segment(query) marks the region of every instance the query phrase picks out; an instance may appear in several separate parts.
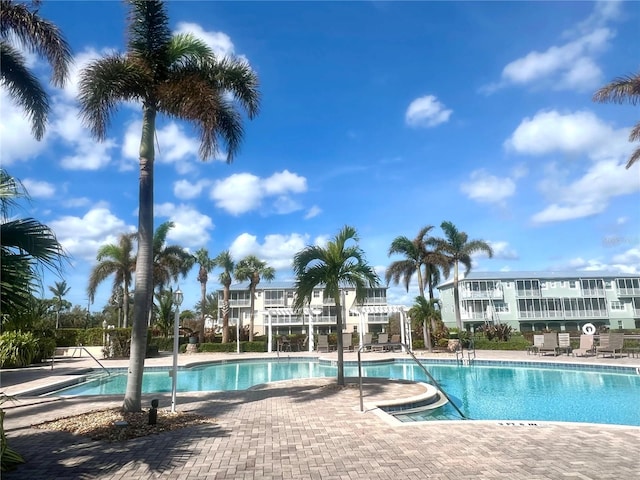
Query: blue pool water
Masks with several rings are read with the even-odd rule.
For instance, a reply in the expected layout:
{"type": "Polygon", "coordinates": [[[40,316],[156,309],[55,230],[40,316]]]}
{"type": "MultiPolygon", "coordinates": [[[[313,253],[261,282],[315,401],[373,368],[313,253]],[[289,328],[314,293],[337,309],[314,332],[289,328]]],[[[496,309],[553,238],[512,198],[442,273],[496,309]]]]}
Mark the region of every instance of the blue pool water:
{"type": "MultiPolygon", "coordinates": [[[[444,364],[425,364],[429,371],[468,418],[479,420],[499,420],[562,421],[616,424],[640,426],[640,375],[635,373],[615,373],[604,370],[589,371],[553,368],[520,367],[444,364]]],[[[178,392],[242,390],[259,384],[289,379],[319,377],[336,377],[337,368],[326,362],[294,360],[288,361],[264,360],[227,363],[216,363],[178,370],[178,392]]],[[[123,372],[98,378],[54,393],[54,395],[91,395],[124,394],[127,375],[123,372]]],[[[363,364],[363,375],[367,377],[379,377],[429,382],[424,373],[416,364],[397,360],[393,362],[363,364]]],[[[144,371],[143,393],[171,392],[171,380],[168,369],[144,371]]],[[[434,419],[459,419],[451,405],[429,413],[397,415],[403,421],[434,419]]],[[[345,376],[358,377],[357,366],[345,364],[345,376]]]]}

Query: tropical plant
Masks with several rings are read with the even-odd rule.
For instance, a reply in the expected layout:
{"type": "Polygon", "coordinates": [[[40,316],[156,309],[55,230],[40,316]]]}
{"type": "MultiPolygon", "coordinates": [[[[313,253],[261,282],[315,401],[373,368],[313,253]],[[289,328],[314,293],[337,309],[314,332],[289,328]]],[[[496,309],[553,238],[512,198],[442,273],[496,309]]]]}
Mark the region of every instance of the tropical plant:
{"type": "Polygon", "coordinates": [[[56,329],[60,328],[59,327],[59,321],[60,311],[64,308],[63,297],[69,293],[70,289],[65,280],[59,282],[54,282],[54,286],[49,286],[49,289],[54,296],[55,301],[56,315],[56,329]]]}
{"type": "Polygon", "coordinates": [[[164,114],[172,118],[188,120],[199,128],[201,141],[199,153],[202,159],[209,159],[218,152],[220,143],[226,144],[227,161],[231,162],[238,151],[243,132],[238,106],[252,118],[258,113],[259,98],[257,77],[245,61],[226,58],[218,59],[205,43],[189,34],[172,34],[164,1],[128,0],[130,12],[127,33],[127,50],[126,54],[114,53],[91,63],[81,72],[79,94],[82,116],[94,137],[101,140],[105,139],[109,122],[119,103],[136,101],[142,104],[142,132],[139,159],[138,257],[135,280],[134,316],[131,343],[131,353],[124,404],[124,411],[141,411],[142,381],[146,344],[148,311],[153,288],[152,281],[153,189],[154,143],[157,114],[164,114]]]}
{"type": "Polygon", "coordinates": [[[344,386],[344,367],[342,337],[343,325],[343,316],[342,287],[347,286],[355,287],[355,303],[362,303],[366,296],[367,288],[374,288],[379,285],[380,281],[376,272],[366,261],[364,252],[358,245],[359,237],[355,228],[347,225],[342,228],[336,236],[323,247],[318,245],[308,246],[294,255],[293,268],[296,277],[295,288],[295,298],[293,306],[297,311],[302,311],[305,305],[309,305],[312,299],[314,289],[320,285],[324,285],[324,298],[330,298],[334,300],[336,309],[336,321],[338,364],[337,382],[339,386],[344,386]]]}
{"type": "Polygon", "coordinates": [[[0,367],[6,368],[19,367],[24,367],[32,363],[36,358],[38,351],[38,344],[37,340],[31,332],[23,332],[19,330],[15,331],[7,331],[0,335],[0,367]]]}
{"type": "Polygon", "coordinates": [[[454,270],[453,286],[454,292],[454,308],[457,328],[462,330],[463,328],[460,310],[459,295],[459,264],[462,263],[466,267],[465,275],[468,274],[472,267],[471,255],[479,252],[483,252],[491,259],[493,255],[493,251],[489,244],[482,240],[469,240],[467,233],[458,230],[452,222],[445,221],[440,225],[445,235],[445,239],[435,238],[430,243],[436,247],[436,251],[444,255],[454,270]]]}
{"type": "Polygon", "coordinates": [[[218,317],[218,296],[216,292],[211,292],[206,295],[204,303],[202,303],[202,299],[196,303],[194,307],[200,318],[206,319],[208,317],[215,321],[218,317]]]}
{"type": "Polygon", "coordinates": [[[27,58],[12,42],[16,42],[28,51],[36,53],[47,60],[52,69],[51,84],[62,88],[68,76],[68,66],[72,57],[71,50],[57,26],[41,17],[38,11],[40,0],[31,1],[31,6],[10,0],[1,0],[0,5],[0,84],[7,88],[11,98],[23,108],[32,125],[32,133],[37,140],[41,140],[44,134],[50,108],[48,95],[34,74],[29,70],[27,58]]]}
{"type": "MultiPolygon", "coordinates": [[[[605,103],[612,102],[621,104],[627,102],[635,106],[640,100],[640,72],[633,75],[618,77],[608,84],[596,91],[592,99],[596,102],[605,103]]],[[[629,137],[629,142],[640,141],[640,121],[631,130],[629,137]]],[[[631,155],[626,165],[627,170],[640,158],[640,147],[638,147],[631,155]]]]}
{"type": "Polygon", "coordinates": [[[229,340],[229,317],[230,307],[229,303],[230,293],[230,287],[233,280],[233,273],[235,269],[235,264],[229,251],[225,250],[216,256],[214,260],[215,266],[222,269],[222,271],[218,278],[219,282],[223,287],[223,299],[222,308],[223,320],[222,343],[227,343],[229,340]]]}
{"type": "Polygon", "coordinates": [[[155,301],[154,306],[155,320],[154,324],[161,332],[165,338],[168,338],[169,334],[172,330],[174,326],[174,309],[173,290],[171,289],[165,290],[163,289],[155,293],[155,301]]]}
{"type": "Polygon", "coordinates": [[[160,225],[154,233],[153,240],[153,277],[154,287],[160,289],[169,285],[172,281],[177,282],[180,277],[185,278],[193,265],[193,256],[182,247],[175,245],[167,245],[166,238],[170,230],[175,226],[174,222],[168,221],[160,225]]]}
{"type": "Polygon", "coordinates": [[[10,212],[13,207],[18,205],[18,199],[29,198],[27,192],[18,180],[9,175],[4,169],[0,169],[0,308],[5,322],[4,316],[15,314],[29,305],[33,293],[40,284],[40,267],[44,267],[57,274],[61,274],[63,261],[66,256],[53,231],[47,226],[32,218],[10,219],[10,212]]]}
{"type": "Polygon", "coordinates": [[[136,257],[133,255],[134,243],[136,236],[135,232],[127,234],[121,234],[118,239],[118,244],[107,244],[99,248],[96,258],[98,262],[91,271],[89,279],[89,284],[87,289],[90,301],[93,301],[98,286],[109,277],[113,275],[113,293],[117,296],[121,288],[123,303],[123,326],[126,328],[128,324],[129,314],[129,304],[128,299],[133,273],[136,268],[136,257]]]}
{"type": "Polygon", "coordinates": [[[208,250],[204,248],[202,248],[195,252],[195,261],[199,266],[198,276],[197,279],[200,284],[201,296],[200,304],[203,308],[200,309],[199,341],[199,343],[204,342],[205,328],[205,321],[206,309],[204,308],[207,302],[206,286],[208,279],[208,274],[212,271],[215,266],[215,261],[209,257],[208,250]]]}
{"type": "Polygon", "coordinates": [[[432,326],[435,322],[435,320],[440,319],[441,314],[439,308],[435,308],[438,303],[438,299],[428,300],[423,296],[416,296],[414,304],[409,311],[408,314],[411,319],[422,326],[425,347],[426,345],[430,353],[432,350],[432,341],[431,336],[432,330],[432,326]]]}
{"type": "Polygon", "coordinates": [[[254,330],[255,304],[255,299],[256,289],[261,279],[271,282],[275,277],[275,272],[274,268],[268,266],[266,262],[262,261],[252,254],[238,261],[235,271],[235,278],[239,281],[249,281],[250,303],[250,314],[249,341],[253,342],[254,330]]]}

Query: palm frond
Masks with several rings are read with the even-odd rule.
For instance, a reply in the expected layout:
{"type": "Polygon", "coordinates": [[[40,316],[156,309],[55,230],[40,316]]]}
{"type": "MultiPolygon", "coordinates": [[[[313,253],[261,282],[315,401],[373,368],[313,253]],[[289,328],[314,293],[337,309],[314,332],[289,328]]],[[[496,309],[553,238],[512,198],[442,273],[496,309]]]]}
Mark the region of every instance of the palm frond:
{"type": "MultiPolygon", "coordinates": [[[[128,50],[145,60],[147,64],[156,67],[168,66],[168,46],[171,39],[171,31],[169,25],[169,20],[164,2],[157,0],[128,0],[130,7],[128,21],[128,50]]],[[[158,79],[159,72],[154,72],[154,78],[158,79]]]]}
{"type": "Polygon", "coordinates": [[[637,161],[640,160],[640,148],[639,146],[632,154],[627,163],[625,168],[628,169],[637,161]]]}
{"type": "Polygon", "coordinates": [[[60,259],[67,257],[62,247],[58,242],[54,233],[47,226],[32,218],[26,218],[5,222],[0,227],[0,236],[3,249],[9,249],[18,251],[22,255],[27,255],[32,258],[37,262],[49,268],[53,271],[60,271],[61,267],[60,259]]]}
{"type": "Polygon", "coordinates": [[[596,91],[593,97],[593,101],[603,103],[611,102],[620,104],[627,102],[635,106],[640,100],[640,72],[632,75],[618,77],[608,84],[596,91]]]}
{"type": "Polygon", "coordinates": [[[32,133],[37,140],[41,140],[44,135],[47,120],[50,109],[47,95],[36,77],[26,66],[26,60],[20,52],[4,41],[0,41],[0,63],[3,67],[0,71],[0,83],[8,89],[9,96],[23,109],[32,126],[32,133]]]}

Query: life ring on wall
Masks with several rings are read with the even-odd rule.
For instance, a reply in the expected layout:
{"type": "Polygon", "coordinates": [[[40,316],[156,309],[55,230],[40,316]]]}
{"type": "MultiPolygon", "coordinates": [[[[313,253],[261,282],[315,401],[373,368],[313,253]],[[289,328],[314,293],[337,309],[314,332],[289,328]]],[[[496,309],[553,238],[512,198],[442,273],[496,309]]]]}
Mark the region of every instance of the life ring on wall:
{"type": "Polygon", "coordinates": [[[582,330],[583,333],[587,335],[594,335],[596,331],[596,327],[591,323],[586,323],[588,324],[583,325],[582,330]]]}

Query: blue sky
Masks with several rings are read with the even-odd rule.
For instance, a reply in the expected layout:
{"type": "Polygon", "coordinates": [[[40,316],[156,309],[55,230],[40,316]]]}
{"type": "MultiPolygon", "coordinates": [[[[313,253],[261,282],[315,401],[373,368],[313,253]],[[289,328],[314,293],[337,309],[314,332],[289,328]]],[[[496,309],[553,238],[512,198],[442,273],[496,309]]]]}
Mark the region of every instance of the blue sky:
{"type": "MultiPolygon", "coordinates": [[[[205,246],[212,257],[229,248],[236,260],[253,253],[277,269],[277,280],[291,280],[290,263],[294,254],[306,245],[321,242],[347,224],[357,227],[368,260],[382,274],[391,260],[386,253],[394,236],[414,237],[421,227],[433,224],[436,236],[441,222],[449,219],[472,238],[487,240],[495,249],[495,258],[474,258],[474,270],[615,270],[640,273],[640,164],[625,171],[624,165],[633,147],[627,140],[631,126],[638,121],[638,106],[593,104],[593,91],[617,76],[638,72],[640,3],[618,2],[197,2],[169,2],[171,25],[176,32],[190,31],[207,41],[218,54],[244,57],[261,78],[261,115],[245,124],[245,141],[231,166],[216,158],[203,163],[197,158],[198,140],[188,125],[159,119],[155,174],[156,225],[171,219],[176,224],[168,239],[193,251],[205,246]]],[[[3,167],[24,182],[33,199],[26,212],[52,227],[72,259],[63,276],[72,289],[66,299],[78,305],[87,305],[86,282],[100,245],[115,242],[120,233],[137,229],[138,157],[141,113],[136,105],[124,105],[115,117],[105,143],[95,142],[80,122],[75,97],[79,69],[106,51],[124,49],[126,8],[121,2],[68,2],[44,0],[40,13],[60,26],[73,49],[75,62],[70,83],[63,89],[51,89],[53,109],[45,139],[36,143],[20,110],[0,91],[0,134],[3,167]]],[[[196,267],[180,284],[188,309],[199,300],[196,267]]],[[[410,304],[417,291],[414,285],[408,294],[400,287],[389,290],[389,302],[410,304]]],[[[104,283],[91,310],[100,310],[109,297],[110,282],[104,283]]],[[[49,70],[34,57],[31,64],[46,82],[49,70]]],[[[208,283],[209,291],[218,288],[216,271],[208,283]]],[[[47,274],[44,286],[52,285],[58,278],[47,274]]]]}

